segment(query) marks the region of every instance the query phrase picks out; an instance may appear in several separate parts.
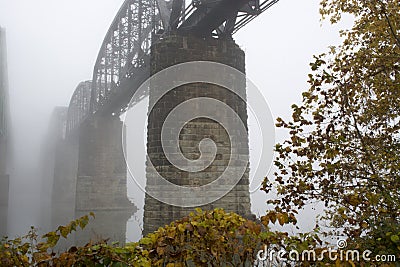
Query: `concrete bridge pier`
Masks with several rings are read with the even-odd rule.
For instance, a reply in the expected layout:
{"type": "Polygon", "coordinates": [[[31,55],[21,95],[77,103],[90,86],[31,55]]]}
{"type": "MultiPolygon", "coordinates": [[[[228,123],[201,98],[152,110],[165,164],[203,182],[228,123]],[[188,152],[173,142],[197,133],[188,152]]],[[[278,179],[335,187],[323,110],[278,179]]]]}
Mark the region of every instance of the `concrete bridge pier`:
{"type": "Polygon", "coordinates": [[[123,125],[118,116],[107,116],[95,116],[82,124],[80,128],[79,137],[79,145],[78,168],[76,186],[75,215],[76,218],[91,212],[95,212],[95,219],[91,221],[83,232],[76,235],[76,243],[79,245],[85,244],[90,240],[109,239],[111,241],[119,241],[121,245],[125,243],[126,229],[127,220],[131,217],[137,208],[127,199],[127,168],[123,153],[122,140],[123,125]]]}

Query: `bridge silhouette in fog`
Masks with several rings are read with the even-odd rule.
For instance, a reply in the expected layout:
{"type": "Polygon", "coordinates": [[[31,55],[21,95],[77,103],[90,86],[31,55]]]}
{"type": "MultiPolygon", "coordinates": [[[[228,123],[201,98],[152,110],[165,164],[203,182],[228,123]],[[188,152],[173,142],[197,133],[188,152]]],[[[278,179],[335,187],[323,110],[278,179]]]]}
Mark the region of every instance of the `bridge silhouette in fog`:
{"type": "MultiPolygon", "coordinates": [[[[246,100],[238,97],[230,91],[215,85],[199,84],[184,85],[154,103],[152,87],[139,91],[140,86],[154,74],[176,64],[194,61],[210,61],[224,64],[245,73],[245,54],[235,43],[232,36],[259,15],[275,4],[279,0],[169,0],[126,0],[121,6],[105,36],[94,67],[92,80],[81,82],[73,93],[68,108],[57,108],[52,119],[54,148],[52,160],[52,193],[51,224],[55,226],[63,224],[76,217],[92,212],[96,213],[96,219],[84,232],[76,235],[75,242],[84,243],[90,239],[103,237],[125,242],[126,223],[137,208],[127,199],[127,168],[123,153],[123,137],[124,126],[119,117],[131,107],[149,96],[152,108],[148,113],[148,135],[147,154],[156,170],[166,179],[179,185],[195,187],[211,182],[220,176],[228,164],[232,154],[229,150],[231,137],[214,121],[207,119],[197,119],[189,122],[178,136],[181,151],[185,157],[194,160],[200,156],[197,147],[204,136],[212,138],[216,144],[216,161],[204,170],[195,173],[179,170],[163,154],[161,140],[162,123],[168,113],[179,104],[194,98],[203,97],[214,98],[228,105],[236,112],[247,130],[247,117],[246,100]]],[[[191,208],[169,205],[146,194],[144,218],[144,233],[150,232],[165,224],[186,214],[191,208]]],[[[218,201],[201,206],[205,208],[221,207],[251,217],[248,175],[248,165],[235,187],[218,201]]],[[[248,134],[240,138],[242,153],[248,157],[248,134]]],[[[154,181],[154,174],[148,170],[146,176],[149,187],[154,181]]],[[[247,95],[244,83],[240,93],[247,95]]]]}

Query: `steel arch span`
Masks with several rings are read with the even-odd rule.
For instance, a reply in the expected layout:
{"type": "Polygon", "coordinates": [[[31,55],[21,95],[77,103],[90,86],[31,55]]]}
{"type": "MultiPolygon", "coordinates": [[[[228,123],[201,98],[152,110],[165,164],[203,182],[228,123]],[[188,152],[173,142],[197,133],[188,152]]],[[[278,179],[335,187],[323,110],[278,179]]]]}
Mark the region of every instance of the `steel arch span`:
{"type": "MultiPolygon", "coordinates": [[[[177,33],[184,34],[191,34],[206,38],[229,38],[257,16],[271,7],[280,0],[145,0],[125,0],[122,5],[109,28],[102,44],[94,67],[91,88],[87,88],[88,82],[85,82],[85,89],[78,87],[71,100],[68,118],[67,134],[77,127],[88,117],[96,113],[120,115],[127,110],[129,102],[137,89],[150,75],[150,46],[165,35],[177,33]]],[[[133,103],[137,102],[147,96],[148,92],[143,92],[133,103]]]]}
{"type": "MultiPolygon", "coordinates": [[[[126,0],[118,12],[105,37],[97,58],[94,68],[92,81],[91,102],[90,108],[92,113],[95,113],[102,109],[112,97],[119,93],[121,81],[125,78],[135,78],[137,71],[142,69],[147,68],[148,52],[156,32],[162,28],[161,16],[157,8],[155,0],[126,0]]],[[[112,112],[117,113],[122,112],[116,107],[112,112]]],[[[159,0],[160,3],[165,1],[159,0]]]]}
{"type": "Polygon", "coordinates": [[[67,116],[66,131],[67,135],[73,131],[74,129],[78,128],[82,121],[89,115],[90,105],[90,101],[92,82],[90,81],[84,81],[79,84],[75,90],[71,98],[68,109],[67,116]]]}

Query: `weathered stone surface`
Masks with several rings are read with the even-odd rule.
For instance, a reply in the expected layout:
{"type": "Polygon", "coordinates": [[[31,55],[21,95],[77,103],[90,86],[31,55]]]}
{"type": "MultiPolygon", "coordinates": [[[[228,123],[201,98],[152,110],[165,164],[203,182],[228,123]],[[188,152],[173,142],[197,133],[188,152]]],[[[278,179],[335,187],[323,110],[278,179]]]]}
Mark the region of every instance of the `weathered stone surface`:
{"type": "MultiPolygon", "coordinates": [[[[41,149],[41,157],[40,168],[41,172],[40,179],[41,177],[40,200],[40,220],[38,225],[40,233],[46,233],[53,230],[58,225],[61,223],[65,223],[67,221],[59,222],[55,221],[54,227],[52,223],[53,219],[52,217],[53,209],[56,213],[61,210],[57,207],[56,209],[53,203],[53,199],[54,195],[60,197],[64,193],[70,191],[64,190],[57,190],[53,196],[53,190],[56,184],[60,182],[55,174],[59,167],[65,167],[67,158],[60,160],[60,153],[64,152],[64,148],[61,145],[65,137],[65,131],[68,107],[60,107],[55,107],[50,118],[48,131],[43,141],[41,149]]],[[[65,178],[60,178],[63,183],[65,178]]],[[[73,213],[69,219],[72,219],[73,213]]],[[[63,215],[66,213],[61,213],[59,214],[63,215]]],[[[64,202],[60,202],[64,205],[64,202]]]]}
{"type": "Polygon", "coordinates": [[[122,140],[122,132],[123,128],[122,123],[119,118],[111,115],[102,117],[95,116],[81,125],[79,139],[79,151],[78,168],[76,184],[75,213],[75,217],[79,217],[93,211],[97,217],[88,226],[88,228],[76,235],[76,244],[83,244],[91,240],[95,240],[101,238],[108,238],[112,241],[118,241],[123,245],[125,241],[126,229],[127,220],[135,213],[136,207],[127,199],[127,172],[126,163],[123,155],[122,140]]]}
{"type": "MultiPolygon", "coordinates": [[[[195,172],[188,172],[178,169],[169,162],[163,152],[161,144],[161,131],[163,123],[170,112],[178,105],[192,98],[207,97],[219,100],[230,106],[239,116],[241,121],[236,123],[242,123],[247,127],[247,109],[246,102],[229,90],[215,85],[200,83],[192,83],[174,89],[162,97],[148,113],[148,134],[147,153],[152,163],[159,174],[171,182],[178,185],[195,187],[207,184],[217,179],[225,170],[231,157],[231,148],[230,139],[226,131],[219,123],[207,118],[197,118],[186,124],[179,135],[179,144],[183,155],[189,159],[197,159],[200,155],[198,147],[201,140],[205,138],[213,139],[217,147],[217,154],[212,164],[203,171],[195,172]]],[[[169,36],[152,47],[151,73],[155,74],[161,70],[173,65],[190,61],[210,61],[222,63],[237,69],[245,73],[245,56],[243,51],[231,40],[198,39],[193,37],[169,36]]],[[[193,208],[176,207],[162,203],[146,194],[144,213],[144,235],[162,226],[187,215],[193,208]]],[[[213,203],[200,207],[204,209],[223,208],[227,211],[235,212],[244,216],[250,216],[249,175],[249,168],[247,168],[239,183],[226,195],[213,203]]],[[[248,135],[238,137],[241,142],[237,152],[248,156],[249,152],[248,145],[248,135]]],[[[147,190],[153,186],[157,186],[154,173],[147,166],[147,190]]],[[[153,88],[150,88],[150,106],[155,102],[153,88]]],[[[165,192],[165,196],[174,197],[170,192],[165,192]]],[[[245,92],[245,84],[241,89],[245,92]]]]}
{"type": "MultiPolygon", "coordinates": [[[[61,139],[55,144],[54,169],[54,177],[52,189],[51,216],[51,230],[57,229],[58,226],[67,224],[67,223],[76,218],[75,209],[76,184],[77,178],[78,156],[79,152],[78,137],[75,135],[65,139],[61,139]]],[[[75,235],[74,233],[67,239],[69,240],[60,239],[57,249],[64,250],[75,244],[75,235]]]]}
{"type": "MultiPolygon", "coordinates": [[[[83,245],[92,240],[107,239],[111,242],[118,241],[124,245],[126,237],[126,224],[137,208],[127,199],[127,170],[122,148],[122,123],[119,118],[111,116],[94,116],[85,122],[76,130],[72,132],[67,136],[63,136],[54,141],[54,179],[52,189],[51,218],[52,229],[56,229],[60,225],[64,225],[70,221],[93,212],[95,216],[83,231],[74,232],[67,240],[61,239],[57,249],[64,249],[74,245],[83,245]]],[[[65,123],[63,128],[65,133],[65,123]]]]}
{"type": "Polygon", "coordinates": [[[58,141],[55,148],[54,169],[54,178],[52,190],[51,221],[52,229],[56,229],[60,225],[64,225],[75,218],[75,205],[76,185],[77,177],[78,157],[79,149],[77,137],[71,137],[68,139],[58,141]]]}

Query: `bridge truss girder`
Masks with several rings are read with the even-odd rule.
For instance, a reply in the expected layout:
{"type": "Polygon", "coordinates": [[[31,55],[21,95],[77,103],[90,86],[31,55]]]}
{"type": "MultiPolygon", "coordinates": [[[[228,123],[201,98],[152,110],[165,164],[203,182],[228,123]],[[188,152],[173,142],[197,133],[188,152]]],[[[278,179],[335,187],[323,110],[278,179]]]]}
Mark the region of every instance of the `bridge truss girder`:
{"type": "MultiPolygon", "coordinates": [[[[113,21],[105,37],[99,52],[94,68],[91,87],[89,105],[86,93],[78,92],[74,93],[69,112],[67,133],[80,125],[83,120],[96,113],[111,113],[118,116],[127,110],[130,99],[142,82],[150,76],[149,62],[151,45],[164,35],[176,32],[183,34],[194,34],[202,37],[215,38],[229,38],[249,22],[278,1],[277,0],[149,0],[125,0],[113,21]],[[75,103],[80,100],[85,103],[75,103]],[[82,109],[77,111],[77,106],[82,109]]],[[[146,96],[147,92],[144,92],[137,101],[139,101],[146,96]]],[[[78,85],[77,90],[81,90],[78,85]]]]}

